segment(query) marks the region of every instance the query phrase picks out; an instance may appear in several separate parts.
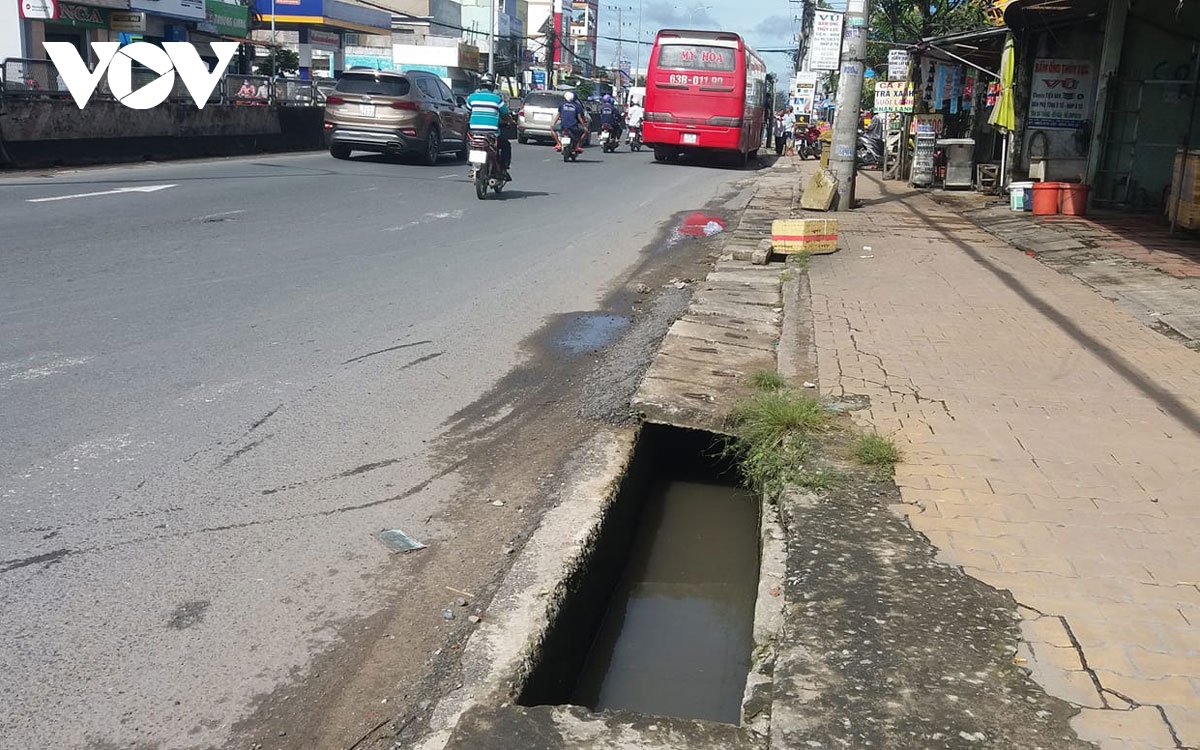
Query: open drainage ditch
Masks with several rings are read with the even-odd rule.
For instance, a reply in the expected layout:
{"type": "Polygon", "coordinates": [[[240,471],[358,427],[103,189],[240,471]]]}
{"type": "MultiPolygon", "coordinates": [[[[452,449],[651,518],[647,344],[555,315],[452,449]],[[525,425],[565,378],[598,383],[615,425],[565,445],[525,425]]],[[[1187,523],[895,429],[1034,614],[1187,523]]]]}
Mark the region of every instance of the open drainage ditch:
{"type": "Polygon", "coordinates": [[[575,704],[598,710],[618,710],[738,724],[751,660],[760,557],[759,540],[760,507],[756,497],[738,486],[735,468],[719,455],[725,439],[706,432],[649,424],[643,427],[626,475],[603,523],[587,564],[578,569],[518,697],[520,705],[575,704]]]}

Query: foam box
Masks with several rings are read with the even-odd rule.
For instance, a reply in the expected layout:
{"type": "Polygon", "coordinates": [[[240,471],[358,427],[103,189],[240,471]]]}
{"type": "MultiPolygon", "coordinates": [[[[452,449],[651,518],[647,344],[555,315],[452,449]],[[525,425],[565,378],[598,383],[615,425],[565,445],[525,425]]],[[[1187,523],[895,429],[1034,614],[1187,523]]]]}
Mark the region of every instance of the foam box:
{"type": "Polygon", "coordinates": [[[772,249],[774,253],[785,254],[799,253],[826,254],[836,252],[838,248],[838,220],[814,219],[801,219],[799,220],[775,220],[772,224],[772,249]]]}

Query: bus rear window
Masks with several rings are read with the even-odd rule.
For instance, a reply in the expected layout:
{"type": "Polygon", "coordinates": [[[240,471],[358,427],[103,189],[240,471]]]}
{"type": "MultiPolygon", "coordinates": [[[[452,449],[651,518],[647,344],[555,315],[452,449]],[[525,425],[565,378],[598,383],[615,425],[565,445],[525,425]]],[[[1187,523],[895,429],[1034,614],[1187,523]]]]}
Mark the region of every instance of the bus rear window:
{"type": "Polygon", "coordinates": [[[657,66],[668,69],[730,72],[735,71],[735,56],[737,51],[731,48],[710,46],[671,44],[661,46],[657,66]]]}

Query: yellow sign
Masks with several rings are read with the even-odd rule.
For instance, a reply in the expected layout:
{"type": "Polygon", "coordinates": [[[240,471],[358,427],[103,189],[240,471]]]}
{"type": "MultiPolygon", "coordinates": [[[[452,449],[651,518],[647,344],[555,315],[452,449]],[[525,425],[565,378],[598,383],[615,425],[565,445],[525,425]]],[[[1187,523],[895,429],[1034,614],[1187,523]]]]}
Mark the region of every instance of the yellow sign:
{"type": "Polygon", "coordinates": [[[1005,26],[1004,14],[1007,7],[1014,0],[985,0],[985,11],[992,24],[996,26],[1005,26]]]}

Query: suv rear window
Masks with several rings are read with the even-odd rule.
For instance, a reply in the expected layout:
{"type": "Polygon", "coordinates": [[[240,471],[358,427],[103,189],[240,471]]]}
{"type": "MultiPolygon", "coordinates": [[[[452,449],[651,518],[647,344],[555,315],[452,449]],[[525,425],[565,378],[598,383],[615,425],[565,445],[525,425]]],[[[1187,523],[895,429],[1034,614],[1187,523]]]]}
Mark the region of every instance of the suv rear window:
{"type": "Polygon", "coordinates": [[[353,73],[345,73],[338,81],[335,90],[339,93],[380,96],[399,97],[408,95],[410,88],[410,81],[404,77],[388,75],[377,77],[373,74],[353,73]]]}
{"type": "Polygon", "coordinates": [[[528,95],[524,101],[525,106],[557,108],[564,98],[562,94],[546,93],[539,93],[535,92],[528,95]]]}
{"type": "Polygon", "coordinates": [[[737,50],[724,47],[683,44],[671,44],[661,46],[658,62],[659,67],[669,69],[731,72],[735,70],[735,58],[737,50]]]}

